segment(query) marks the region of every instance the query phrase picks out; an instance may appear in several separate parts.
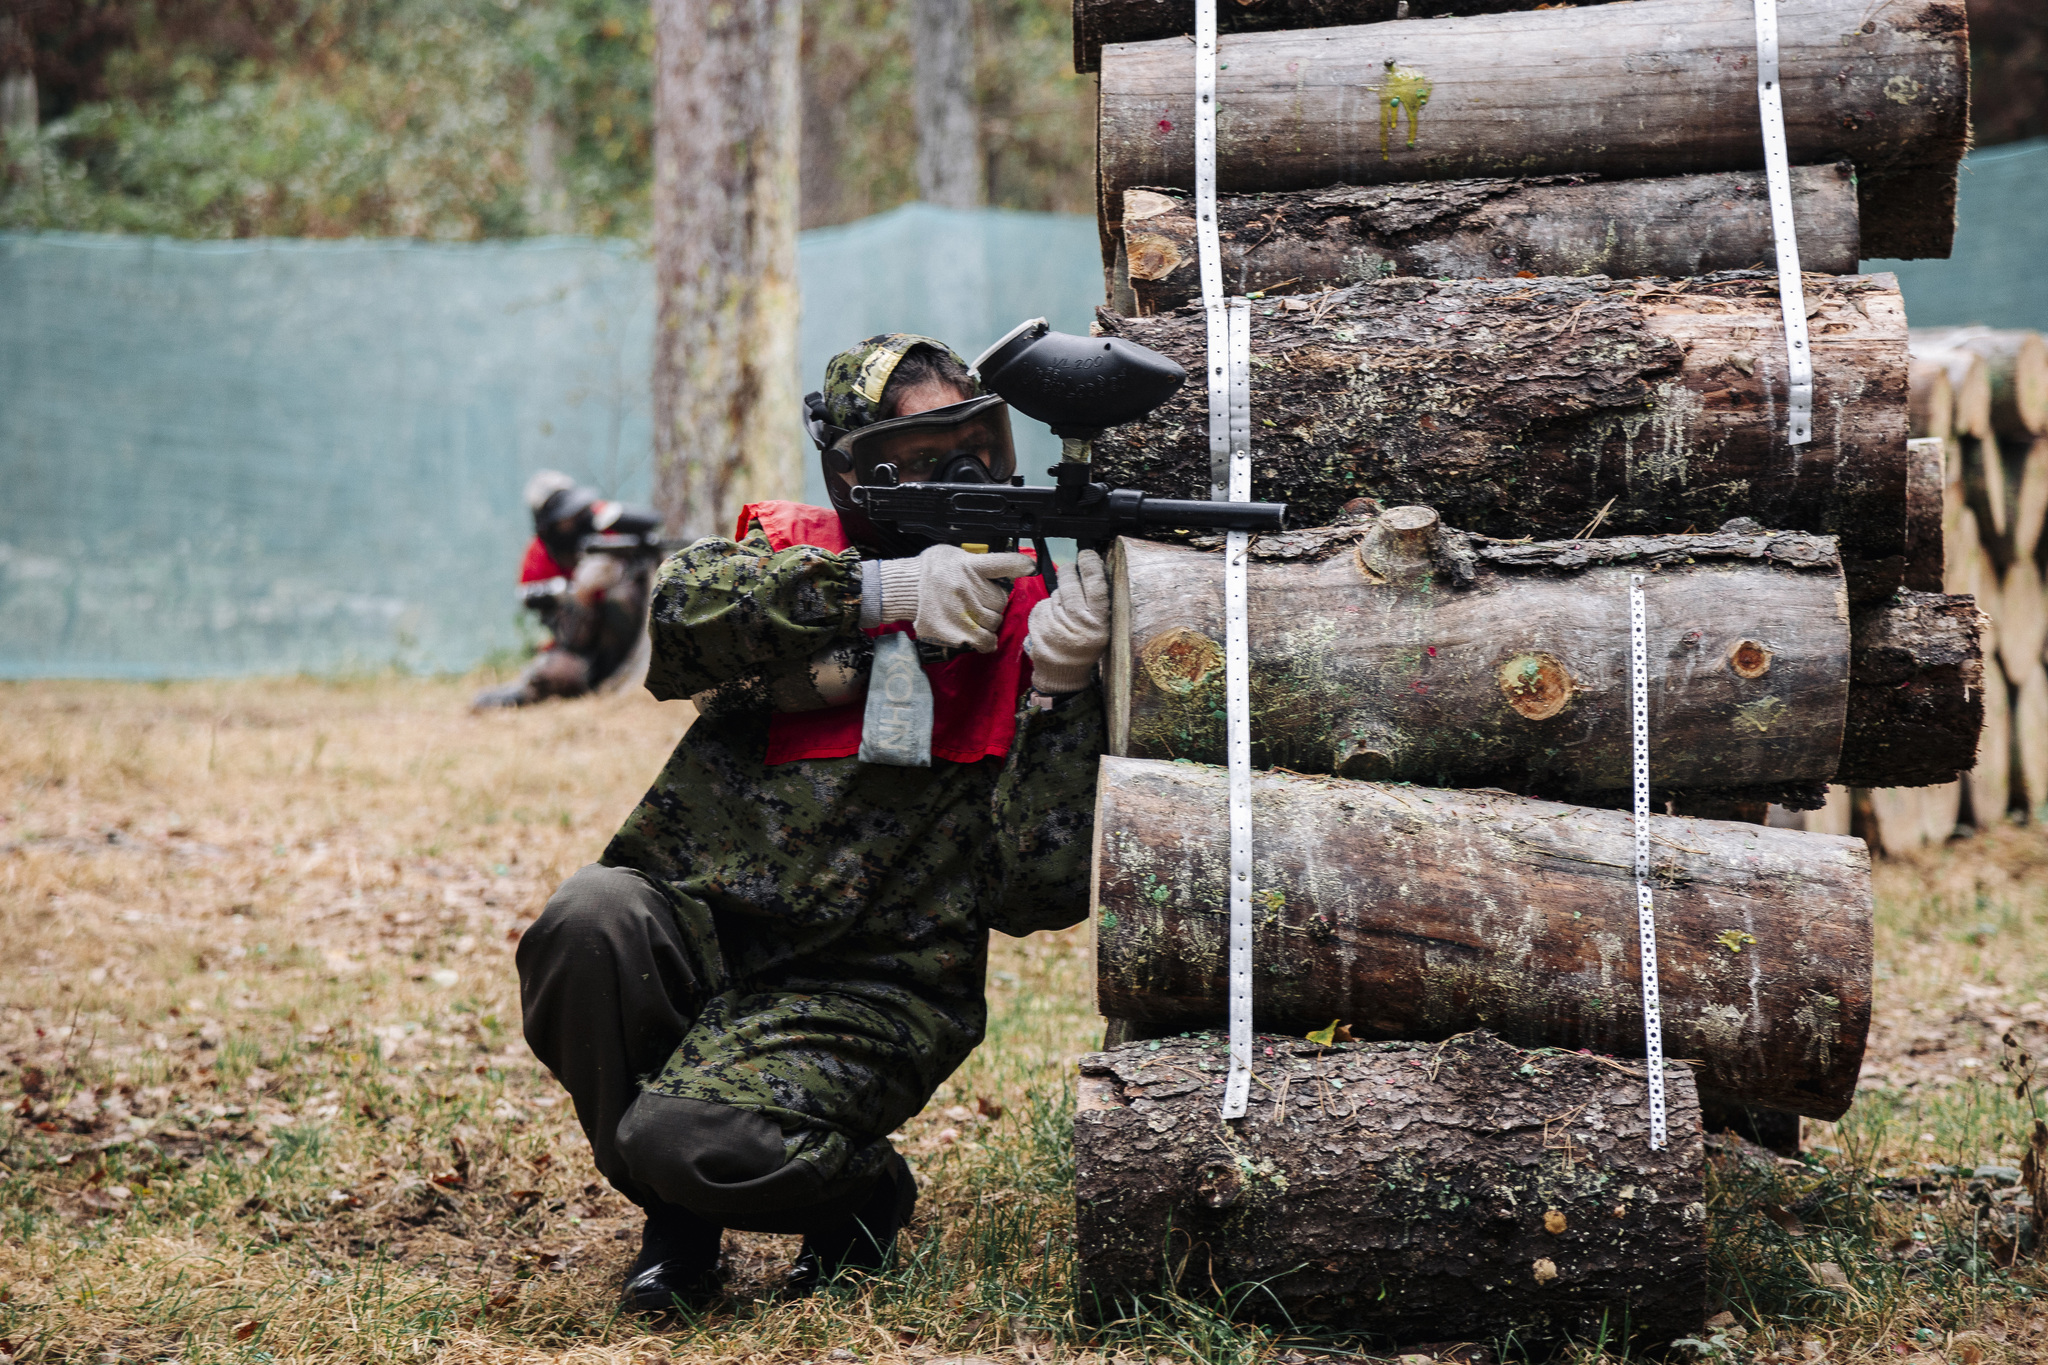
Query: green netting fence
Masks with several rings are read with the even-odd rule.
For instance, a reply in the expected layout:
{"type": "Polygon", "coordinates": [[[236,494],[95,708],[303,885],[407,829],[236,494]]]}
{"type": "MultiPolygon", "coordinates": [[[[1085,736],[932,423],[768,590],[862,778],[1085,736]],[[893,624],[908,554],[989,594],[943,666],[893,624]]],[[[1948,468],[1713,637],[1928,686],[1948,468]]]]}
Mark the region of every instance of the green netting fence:
{"type": "MultiPolygon", "coordinates": [[[[460,670],[522,641],[512,586],[529,525],[519,490],[533,468],[556,466],[622,498],[645,498],[649,484],[652,269],[631,244],[559,239],[471,246],[382,241],[201,243],[69,234],[0,234],[0,676],[159,677],[369,669],[460,670]]],[[[911,206],[855,224],[804,234],[802,368],[812,387],[831,352],[877,330],[909,329],[945,337],[970,355],[1024,317],[1044,314],[1065,330],[1085,329],[1102,286],[1092,222],[1083,217],[911,206]]],[[[1020,420],[1033,467],[1057,457],[1057,442],[1020,420]]]]}

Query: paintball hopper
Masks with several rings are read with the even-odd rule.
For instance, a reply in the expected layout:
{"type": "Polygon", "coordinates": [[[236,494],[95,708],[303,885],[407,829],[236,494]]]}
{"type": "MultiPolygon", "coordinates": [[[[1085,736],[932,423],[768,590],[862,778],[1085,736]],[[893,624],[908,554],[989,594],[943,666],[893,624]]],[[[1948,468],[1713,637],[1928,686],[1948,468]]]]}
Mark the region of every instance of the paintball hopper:
{"type": "Polygon", "coordinates": [[[1043,317],[1020,324],[984,352],[973,365],[985,391],[999,395],[1015,409],[1047,425],[1062,439],[1092,440],[1105,429],[1143,418],[1178,391],[1187,377],[1183,368],[1169,357],[1120,338],[1079,336],[1052,331],[1043,317]]]}

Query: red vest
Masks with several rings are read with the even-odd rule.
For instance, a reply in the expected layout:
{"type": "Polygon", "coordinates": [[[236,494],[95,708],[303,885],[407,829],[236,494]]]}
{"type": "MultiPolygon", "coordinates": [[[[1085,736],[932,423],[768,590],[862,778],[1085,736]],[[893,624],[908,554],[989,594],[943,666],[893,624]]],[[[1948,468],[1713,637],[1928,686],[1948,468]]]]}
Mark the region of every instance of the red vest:
{"type": "Polygon", "coordinates": [[[571,576],[572,571],[557,562],[541,540],[537,537],[530,542],[523,559],[519,583],[523,585],[556,577],[567,578],[571,576]]]}
{"type": "MultiPolygon", "coordinates": [[[[931,741],[932,758],[964,763],[1007,754],[1015,734],[1017,700],[1030,678],[1030,662],[1023,649],[1030,609],[1047,596],[1043,579],[1035,576],[1017,581],[1010,594],[996,650],[986,655],[967,651],[925,669],[933,694],[935,716],[931,741]]],[[[838,707],[772,715],[765,764],[773,765],[806,759],[848,757],[859,752],[865,698],[838,707]]],[[[809,545],[837,553],[851,548],[834,510],[784,501],[751,504],[740,511],[735,539],[744,538],[751,522],[759,522],[776,552],[795,545],[809,545]]],[[[911,629],[907,623],[894,622],[866,632],[870,636],[911,629]]]]}

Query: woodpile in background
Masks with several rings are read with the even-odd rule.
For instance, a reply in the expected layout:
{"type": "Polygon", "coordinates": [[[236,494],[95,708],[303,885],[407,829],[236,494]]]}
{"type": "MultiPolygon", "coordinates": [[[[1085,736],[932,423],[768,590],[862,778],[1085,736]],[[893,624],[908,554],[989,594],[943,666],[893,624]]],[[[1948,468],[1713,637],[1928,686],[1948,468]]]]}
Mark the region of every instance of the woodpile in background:
{"type": "MultiPolygon", "coordinates": [[[[1201,542],[1118,546],[1095,856],[1099,990],[1110,1049],[1085,1061],[1076,1135],[1082,1279],[1104,1296],[1251,1285],[1291,1318],[1373,1326],[1395,1336],[1576,1329],[1588,1304],[1618,1305],[1667,1339],[1703,1319],[1704,1218],[1670,1204],[1699,1183],[1699,1122],[1796,1148],[1799,1116],[1838,1117],[1854,1095],[1871,995],[1868,848],[1822,826],[1859,801],[1862,832],[1973,811],[2048,800],[2048,751],[2021,756],[2048,717],[2042,565],[2048,477],[2034,445],[2048,395],[2038,342],[1974,333],[1911,338],[1895,279],[1855,273],[1861,258],[1948,255],[1968,106],[1964,0],[1779,0],[1782,82],[1815,382],[1812,442],[1788,444],[1786,341],[1764,190],[1751,0],[1663,0],[1544,8],[1528,0],[1264,0],[1221,6],[1215,122],[1225,291],[1250,296],[1252,497],[1289,503],[1292,532],[1258,540],[1249,567],[1254,929],[1254,1113],[1221,1121],[1222,1027],[1228,895],[1221,558],[1201,542]],[[1696,1069],[1674,1092],[1672,1147],[1648,1154],[1641,1116],[1642,984],[1633,889],[1627,594],[1645,576],[1653,824],[1667,1046],[1696,1069]],[[1656,1213],[1583,1199],[1575,1178],[1532,1192],[1556,1139],[1586,1153],[1586,1180],[1656,1194],[1656,1213]],[[1362,1042],[1293,1043],[1340,1020],[1362,1042]]],[[[1193,0],[1075,0],[1076,67],[1099,70],[1098,219],[1108,302],[1097,328],[1208,368],[1193,211],[1193,0]]],[[[1206,497],[1212,481],[1204,385],[1095,442],[1100,479],[1170,497],[1206,497]]]]}
{"type": "Polygon", "coordinates": [[[1982,732],[1975,763],[1961,779],[1932,786],[1890,787],[1845,770],[1822,811],[1773,811],[1774,823],[1823,832],[1860,835],[1881,851],[1898,852],[1945,840],[1956,831],[2005,819],[2040,820],[2048,803],[2048,590],[2044,590],[2048,539],[2048,344],[2034,331],[1951,328],[1910,332],[1911,442],[1907,588],[1970,595],[1983,613],[1982,732]]]}

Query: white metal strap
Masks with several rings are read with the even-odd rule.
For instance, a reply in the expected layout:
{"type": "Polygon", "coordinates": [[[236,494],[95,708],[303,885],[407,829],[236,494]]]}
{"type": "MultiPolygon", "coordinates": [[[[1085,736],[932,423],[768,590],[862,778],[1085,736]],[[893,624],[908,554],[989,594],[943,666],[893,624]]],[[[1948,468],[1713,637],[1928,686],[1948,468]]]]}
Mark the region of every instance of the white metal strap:
{"type": "MultiPolygon", "coordinates": [[[[1252,1062],[1252,864],[1253,860],[1248,685],[1247,562],[1249,535],[1231,531],[1226,538],[1225,622],[1227,744],[1230,836],[1229,1029],[1231,1064],[1226,1083],[1222,1117],[1240,1118],[1246,1113],[1252,1062]]],[[[1249,300],[1233,297],[1226,304],[1228,341],[1230,458],[1227,491],[1229,501],[1250,500],[1249,414],[1249,300]]]]}
{"type": "Polygon", "coordinates": [[[1195,56],[1195,183],[1198,269],[1207,327],[1207,370],[1211,491],[1212,499],[1226,499],[1229,468],[1227,344],[1215,186],[1215,93],[1217,58],[1216,0],[1197,0],[1195,56]]]}
{"type": "Polygon", "coordinates": [[[1813,374],[1790,184],[1788,151],[1780,75],[1777,0],[1754,0],[1758,55],[1758,93],[1768,190],[1788,360],[1788,442],[1795,446],[1812,440],[1813,374]]]}
{"type": "MultiPolygon", "coordinates": [[[[1211,498],[1244,502],[1250,498],[1249,419],[1249,302],[1243,298],[1224,298],[1216,204],[1216,130],[1217,0],[1196,0],[1195,49],[1195,183],[1198,265],[1207,329],[1211,498]]],[[[1251,1075],[1252,1029],[1251,825],[1246,564],[1249,536],[1235,531],[1226,536],[1226,710],[1230,830],[1228,976],[1230,1062],[1221,1112],[1226,1120],[1246,1113],[1251,1075]]]]}
{"type": "Polygon", "coordinates": [[[1667,1138],[1663,1048],[1655,918],[1650,871],[1650,839],[1647,656],[1643,574],[1633,574],[1630,579],[1631,667],[1631,705],[1633,732],[1634,819],[1634,863],[1638,912],[1647,1075],[1652,1150],[1664,1148],[1667,1138]]]}

